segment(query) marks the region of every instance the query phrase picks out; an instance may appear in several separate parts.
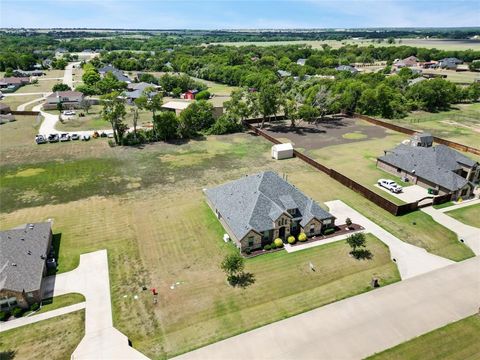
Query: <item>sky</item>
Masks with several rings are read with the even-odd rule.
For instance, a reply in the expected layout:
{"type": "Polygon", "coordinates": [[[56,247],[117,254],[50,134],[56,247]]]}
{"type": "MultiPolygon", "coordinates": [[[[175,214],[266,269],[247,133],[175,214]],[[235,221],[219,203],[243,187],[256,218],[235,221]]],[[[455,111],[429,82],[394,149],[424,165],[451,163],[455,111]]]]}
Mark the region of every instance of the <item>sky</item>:
{"type": "Polygon", "coordinates": [[[480,1],[476,0],[304,0],[122,0],[0,0],[0,27],[51,28],[58,27],[144,29],[246,29],[339,28],[391,27],[447,27],[480,26],[480,1]]]}

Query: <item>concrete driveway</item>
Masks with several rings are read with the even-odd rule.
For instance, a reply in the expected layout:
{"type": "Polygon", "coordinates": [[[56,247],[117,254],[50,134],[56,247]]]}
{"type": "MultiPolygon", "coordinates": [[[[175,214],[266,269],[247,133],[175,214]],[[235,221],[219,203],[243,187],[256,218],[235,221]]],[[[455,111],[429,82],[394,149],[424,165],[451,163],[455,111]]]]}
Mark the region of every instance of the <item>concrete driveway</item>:
{"type": "Polygon", "coordinates": [[[348,217],[355,223],[359,224],[365,228],[365,232],[372,233],[389,247],[392,259],[395,259],[397,265],[402,279],[406,279],[444,267],[454,263],[454,262],[439,256],[429,253],[424,249],[404,242],[399,239],[338,199],[336,200],[324,203],[329,207],[329,212],[339,219],[345,219],[348,217]]]}
{"type": "Polygon", "coordinates": [[[305,359],[343,359],[360,359],[392,347],[433,330],[477,313],[480,303],[480,256],[444,268],[356,296],[262,327],[179,356],[177,360],[207,359],[211,360],[260,359],[290,360],[305,359]]]}
{"type": "Polygon", "coordinates": [[[415,202],[419,200],[428,196],[432,196],[434,195],[429,195],[427,189],[424,188],[418,185],[411,185],[404,187],[401,193],[392,193],[388,190],[386,188],[382,187],[377,184],[375,184],[376,187],[394,196],[407,203],[415,202]]]}

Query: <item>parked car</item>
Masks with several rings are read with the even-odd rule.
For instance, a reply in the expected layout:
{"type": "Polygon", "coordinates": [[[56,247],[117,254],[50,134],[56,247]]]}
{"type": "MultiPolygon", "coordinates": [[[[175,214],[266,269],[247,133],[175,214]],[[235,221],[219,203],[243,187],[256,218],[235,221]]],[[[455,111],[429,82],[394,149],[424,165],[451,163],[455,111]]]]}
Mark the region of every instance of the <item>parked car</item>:
{"type": "Polygon", "coordinates": [[[50,134],[48,137],[48,141],[51,143],[58,142],[59,140],[59,135],[57,134],[50,134]]]}
{"type": "Polygon", "coordinates": [[[47,138],[46,140],[45,136],[41,135],[36,135],[35,140],[36,144],[43,144],[47,143],[47,138]]]}
{"type": "Polygon", "coordinates": [[[75,133],[71,135],[71,140],[79,140],[80,138],[81,137],[77,134],[75,133]]]}
{"type": "Polygon", "coordinates": [[[63,111],[63,115],[68,116],[72,116],[76,114],[75,111],[71,110],[65,110],[67,111],[63,111]]]}
{"type": "Polygon", "coordinates": [[[60,136],[60,142],[70,141],[70,135],[67,133],[62,133],[60,136]]]}
{"type": "Polygon", "coordinates": [[[108,133],[108,138],[114,138],[114,134],[112,133],[108,133]]]}
{"type": "Polygon", "coordinates": [[[100,135],[100,137],[107,137],[107,133],[103,132],[101,132],[100,135]]]}
{"type": "Polygon", "coordinates": [[[90,135],[86,134],[84,135],[82,135],[81,140],[84,141],[89,141],[90,139],[90,135]]]}
{"type": "Polygon", "coordinates": [[[378,181],[378,185],[385,188],[391,192],[394,193],[399,193],[402,191],[402,187],[392,180],[384,179],[379,179],[378,181]]]}

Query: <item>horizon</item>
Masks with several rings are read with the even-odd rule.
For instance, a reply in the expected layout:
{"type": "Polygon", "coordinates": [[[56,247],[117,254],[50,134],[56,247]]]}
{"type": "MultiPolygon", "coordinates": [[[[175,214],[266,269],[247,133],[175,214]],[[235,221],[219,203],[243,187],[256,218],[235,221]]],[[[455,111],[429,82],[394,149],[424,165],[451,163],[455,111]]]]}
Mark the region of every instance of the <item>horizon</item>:
{"type": "Polygon", "coordinates": [[[167,31],[172,30],[229,30],[233,31],[250,30],[300,30],[345,29],[460,28],[479,28],[480,3],[471,0],[438,2],[433,6],[428,1],[372,0],[345,0],[341,1],[321,0],[282,0],[278,1],[266,0],[255,1],[249,0],[209,0],[201,3],[191,0],[180,2],[168,0],[161,1],[147,0],[128,1],[124,0],[106,0],[101,2],[90,0],[73,0],[69,1],[51,0],[38,1],[28,0],[0,0],[0,25],[2,29],[70,29],[167,31]]]}

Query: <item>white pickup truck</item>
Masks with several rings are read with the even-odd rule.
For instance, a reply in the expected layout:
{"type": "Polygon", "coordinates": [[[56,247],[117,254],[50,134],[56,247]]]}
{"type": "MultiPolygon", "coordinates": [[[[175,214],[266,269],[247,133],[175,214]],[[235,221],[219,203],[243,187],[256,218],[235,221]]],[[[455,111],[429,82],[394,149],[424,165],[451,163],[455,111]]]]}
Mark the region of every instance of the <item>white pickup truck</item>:
{"type": "Polygon", "coordinates": [[[402,191],[402,187],[392,180],[384,179],[379,179],[377,183],[378,183],[378,185],[385,188],[391,192],[394,193],[399,193],[402,191]]]}

